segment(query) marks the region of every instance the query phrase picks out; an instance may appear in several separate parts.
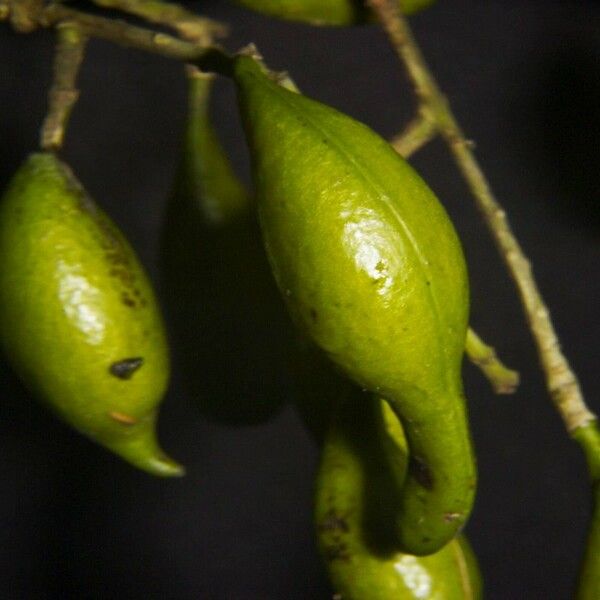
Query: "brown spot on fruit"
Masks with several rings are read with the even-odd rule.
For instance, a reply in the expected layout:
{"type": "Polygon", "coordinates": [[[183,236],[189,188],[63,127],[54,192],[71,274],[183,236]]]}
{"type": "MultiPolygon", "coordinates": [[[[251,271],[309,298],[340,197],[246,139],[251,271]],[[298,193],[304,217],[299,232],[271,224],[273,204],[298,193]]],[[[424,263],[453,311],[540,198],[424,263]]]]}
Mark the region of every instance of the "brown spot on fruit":
{"type": "Polygon", "coordinates": [[[347,548],[345,544],[341,542],[326,546],[324,550],[324,554],[325,558],[328,562],[332,562],[336,560],[340,560],[347,563],[350,559],[350,555],[347,548]]]}
{"type": "Polygon", "coordinates": [[[322,519],[317,528],[321,531],[337,531],[348,532],[349,528],[348,524],[346,520],[343,516],[337,515],[332,509],[323,520],[322,519]]]}
{"type": "Polygon", "coordinates": [[[133,308],[137,305],[136,304],[135,300],[131,298],[131,297],[124,293],[121,296],[121,300],[124,305],[133,308]]]}
{"type": "Polygon", "coordinates": [[[113,411],[108,414],[111,418],[121,424],[130,426],[136,424],[137,420],[133,417],[124,413],[113,411]]]}

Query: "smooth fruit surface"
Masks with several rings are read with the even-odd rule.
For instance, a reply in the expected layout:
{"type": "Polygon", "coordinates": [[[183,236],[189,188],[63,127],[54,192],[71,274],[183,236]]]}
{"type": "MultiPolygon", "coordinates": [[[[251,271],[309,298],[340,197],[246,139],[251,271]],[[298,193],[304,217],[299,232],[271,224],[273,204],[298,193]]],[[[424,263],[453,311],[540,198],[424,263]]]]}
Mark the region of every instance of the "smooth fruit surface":
{"type": "Polygon", "coordinates": [[[468,284],[464,258],[456,233],[444,209],[423,180],[384,140],[365,126],[327,106],[280,87],[251,57],[241,56],[236,59],[235,74],[242,114],[252,157],[261,224],[267,252],[281,292],[296,322],[327,356],[360,386],[386,399],[404,425],[410,449],[409,473],[398,509],[397,532],[403,549],[412,554],[431,554],[446,544],[461,529],[472,507],[476,476],[461,381],[461,364],[468,318],[468,284]]]}
{"type": "MultiPolygon", "coordinates": [[[[369,13],[362,2],[354,0],[232,0],[237,4],[272,17],[294,21],[299,21],[317,25],[327,25],[338,26],[358,24],[364,22],[369,19],[369,13]]],[[[405,14],[410,15],[432,4],[434,0],[399,0],[399,5],[405,14]]]]}
{"type": "Polygon", "coordinates": [[[69,168],[51,153],[32,154],[14,176],[0,204],[0,337],[5,354],[26,385],[66,421],[78,430],[138,467],[156,475],[171,476],[182,474],[182,468],[162,453],[156,441],[155,428],[158,404],[163,396],[169,377],[169,360],[163,325],[150,284],[132,249],[116,227],[88,196],[69,168]]]}

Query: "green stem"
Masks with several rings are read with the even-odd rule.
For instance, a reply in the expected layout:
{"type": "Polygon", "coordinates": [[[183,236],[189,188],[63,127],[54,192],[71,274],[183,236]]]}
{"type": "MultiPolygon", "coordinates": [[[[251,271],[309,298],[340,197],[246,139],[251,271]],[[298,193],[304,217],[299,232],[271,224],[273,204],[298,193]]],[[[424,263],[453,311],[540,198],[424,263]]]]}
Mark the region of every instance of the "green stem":
{"type": "Polygon", "coordinates": [[[434,138],[438,133],[437,127],[435,121],[428,115],[426,111],[420,110],[416,117],[408,124],[405,130],[393,138],[390,143],[399,154],[406,159],[408,158],[434,138]]]}
{"type": "Polygon", "coordinates": [[[80,66],[84,56],[87,39],[81,32],[76,24],[69,22],[64,22],[57,25],[57,33],[58,39],[55,53],[53,83],[49,91],[49,108],[42,128],[40,145],[43,150],[50,151],[58,149],[62,146],[66,126],[72,110],[80,94],[76,88],[76,81],[80,66]]]}
{"type": "Polygon", "coordinates": [[[469,328],[467,334],[465,351],[467,355],[472,363],[476,365],[484,374],[493,386],[494,390],[497,394],[511,394],[515,392],[519,384],[520,377],[518,372],[508,368],[498,358],[494,348],[486,344],[473,329],[469,328]]]}
{"type": "Polygon", "coordinates": [[[600,429],[596,420],[585,427],[579,428],[572,436],[581,446],[586,456],[592,485],[592,515],[583,562],[580,573],[576,600],[597,600],[600,596],[600,429]]]}
{"type": "Polygon", "coordinates": [[[598,425],[598,421],[595,420],[573,432],[572,437],[581,447],[584,452],[586,457],[591,480],[593,484],[600,483],[600,429],[598,425]]]}

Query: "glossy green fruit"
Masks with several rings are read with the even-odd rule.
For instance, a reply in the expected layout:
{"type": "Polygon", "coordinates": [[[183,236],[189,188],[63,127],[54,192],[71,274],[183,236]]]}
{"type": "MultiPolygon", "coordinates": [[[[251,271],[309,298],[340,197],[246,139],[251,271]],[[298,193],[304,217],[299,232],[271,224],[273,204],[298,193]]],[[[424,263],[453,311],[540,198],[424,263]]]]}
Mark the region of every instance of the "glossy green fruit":
{"type": "MultiPolygon", "coordinates": [[[[232,0],[237,4],[272,17],[294,21],[306,22],[315,25],[322,25],[341,26],[361,23],[369,20],[370,16],[364,4],[357,0],[232,0]]],[[[410,15],[432,4],[434,0],[398,0],[404,14],[410,15]]]]}
{"type": "Polygon", "coordinates": [[[290,328],[289,319],[272,277],[262,244],[255,210],[244,187],[235,174],[212,125],[209,107],[213,77],[195,71],[188,77],[189,93],[188,117],[183,140],[183,150],[173,192],[168,201],[162,234],[162,292],[172,340],[174,368],[182,377],[189,395],[205,416],[222,423],[240,425],[265,422],[282,407],[288,393],[280,372],[286,368],[285,356],[290,328]]]}
{"type": "Polygon", "coordinates": [[[240,105],[252,157],[261,224],[268,254],[278,285],[296,322],[320,348],[360,386],[386,399],[403,423],[410,447],[410,469],[397,513],[396,530],[402,549],[412,554],[431,554],[446,544],[464,525],[473,504],[476,476],[461,380],[461,364],[468,318],[468,282],[463,254],[456,234],[441,204],[416,172],[386,142],[368,128],[333,109],[276,85],[252,57],[238,56],[234,69],[240,105]]]}
{"type": "Polygon", "coordinates": [[[422,557],[397,552],[386,528],[390,514],[394,509],[394,497],[399,491],[397,476],[402,464],[406,466],[406,443],[397,420],[382,400],[355,397],[337,408],[337,414],[325,439],[316,486],[316,523],[319,548],[327,567],[334,590],[343,600],[475,600],[481,598],[481,579],[475,557],[465,537],[460,535],[434,554],[422,557]],[[388,468],[386,458],[390,458],[399,470],[396,474],[388,468]]]}
{"type": "Polygon", "coordinates": [[[166,388],[169,372],[168,354],[162,323],[149,282],[133,251],[116,227],[89,197],[68,167],[51,153],[32,154],[14,176],[0,204],[0,338],[5,354],[26,385],[73,427],[141,469],[160,476],[177,476],[183,473],[182,467],[163,454],[156,441],[155,428],[158,404],[166,388]]]}

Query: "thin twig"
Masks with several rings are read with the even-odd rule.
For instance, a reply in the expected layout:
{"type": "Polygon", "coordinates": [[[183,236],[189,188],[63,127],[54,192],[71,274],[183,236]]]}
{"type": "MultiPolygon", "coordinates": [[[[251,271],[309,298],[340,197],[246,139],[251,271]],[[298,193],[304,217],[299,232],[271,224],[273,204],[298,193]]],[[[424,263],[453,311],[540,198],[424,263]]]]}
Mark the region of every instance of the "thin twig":
{"type": "Polygon", "coordinates": [[[28,33],[36,29],[36,21],[31,17],[42,9],[44,0],[9,0],[4,3],[7,7],[2,12],[7,14],[10,19],[11,23],[15,30],[24,33],[28,33]]]}
{"type": "MultiPolygon", "coordinates": [[[[185,62],[196,62],[205,56],[221,52],[218,48],[190,41],[185,41],[173,36],[130,24],[125,21],[112,19],[90,14],[56,3],[40,6],[34,3],[28,6],[27,19],[29,23],[34,23],[36,27],[50,28],[62,22],[71,22],[77,25],[83,35],[106,40],[119,45],[134,48],[185,62]]],[[[11,12],[9,17],[14,26],[14,15],[15,5],[9,5],[11,12]]]]}
{"type": "Polygon", "coordinates": [[[131,25],[125,21],[106,18],[88,14],[58,4],[51,5],[43,11],[39,23],[47,27],[66,20],[75,22],[85,34],[121,45],[138,49],[185,61],[192,61],[207,51],[204,47],[200,47],[190,42],[181,40],[172,36],[147,29],[131,25]]]}
{"type": "Polygon", "coordinates": [[[515,392],[519,384],[520,377],[518,372],[508,368],[501,362],[496,353],[494,348],[486,344],[473,329],[469,328],[467,334],[465,351],[471,362],[481,370],[493,386],[494,390],[497,394],[511,394],[515,392]]]}
{"type": "Polygon", "coordinates": [[[393,138],[390,143],[395,150],[403,157],[408,158],[434,138],[438,133],[436,122],[432,118],[427,112],[420,110],[416,117],[408,123],[404,131],[393,138]]]}
{"type": "Polygon", "coordinates": [[[116,9],[140,17],[151,23],[168,26],[179,33],[185,39],[205,45],[209,45],[215,37],[222,37],[228,34],[228,28],[223,24],[204,17],[201,17],[177,4],[171,4],[156,0],[92,0],[97,5],[105,8],[116,9]]]}
{"type": "Polygon", "coordinates": [[[9,5],[7,1],[2,1],[0,0],[0,21],[3,21],[8,19],[10,15],[10,9],[9,5]]]}
{"type": "Polygon", "coordinates": [[[62,146],[65,129],[73,107],[79,96],[79,92],[76,87],[77,76],[84,55],[87,38],[82,34],[77,25],[70,22],[62,22],[57,27],[57,42],[54,61],[53,84],[49,91],[49,108],[42,127],[40,147],[45,150],[56,150],[62,146]]]}
{"type": "Polygon", "coordinates": [[[465,137],[429,70],[413,37],[406,20],[401,13],[395,0],[367,0],[368,4],[376,14],[408,74],[420,102],[433,116],[459,167],[474,196],[476,203],[517,286],[526,315],[537,346],[540,359],[546,378],[546,383],[555,406],[562,418],[569,433],[587,425],[596,418],[584,401],[577,379],[562,352],[546,306],[533,277],[530,264],[510,228],[505,213],[493,195],[486,179],[474,156],[470,143],[465,137]]]}

